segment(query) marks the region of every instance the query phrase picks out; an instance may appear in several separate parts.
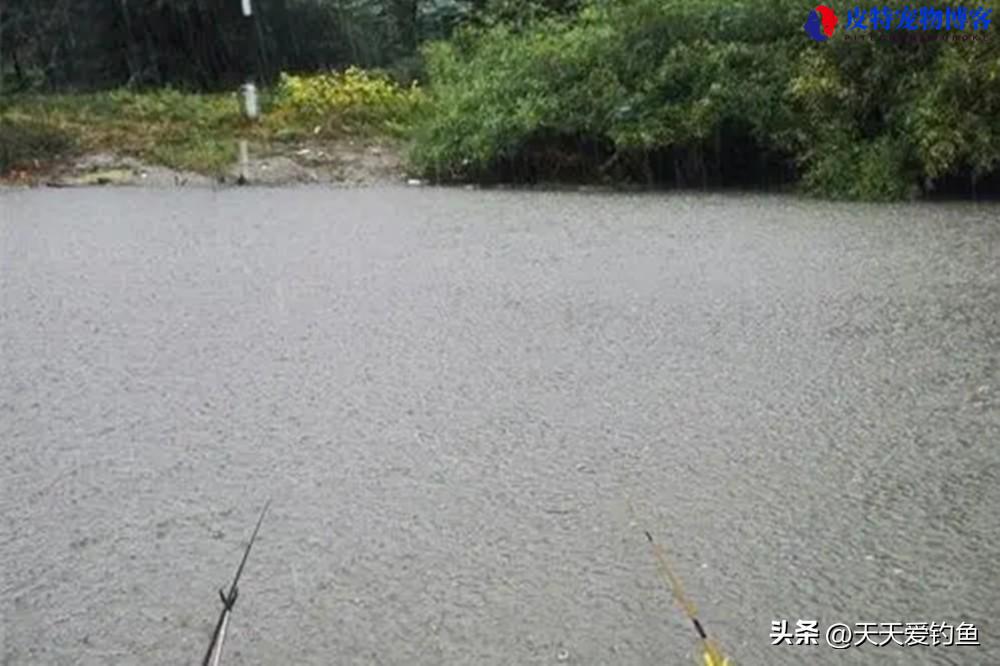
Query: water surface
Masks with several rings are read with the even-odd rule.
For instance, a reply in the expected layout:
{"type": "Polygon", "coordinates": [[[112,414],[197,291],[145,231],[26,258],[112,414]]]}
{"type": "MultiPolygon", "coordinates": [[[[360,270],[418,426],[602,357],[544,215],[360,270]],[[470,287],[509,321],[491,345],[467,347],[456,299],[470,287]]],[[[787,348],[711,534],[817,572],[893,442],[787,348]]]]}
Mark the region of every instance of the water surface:
{"type": "Polygon", "coordinates": [[[0,194],[0,649],[3,664],[185,664],[199,661],[218,611],[217,588],[228,583],[260,507],[269,496],[275,503],[244,575],[224,664],[319,664],[692,664],[694,634],[657,577],[643,528],[667,544],[709,631],[743,664],[1000,664],[1000,449],[1000,208],[974,205],[840,205],[766,196],[539,193],[390,188],[353,190],[305,189],[5,191],[0,194]],[[771,621],[974,623],[981,631],[982,648],[770,647],[771,621]]]}

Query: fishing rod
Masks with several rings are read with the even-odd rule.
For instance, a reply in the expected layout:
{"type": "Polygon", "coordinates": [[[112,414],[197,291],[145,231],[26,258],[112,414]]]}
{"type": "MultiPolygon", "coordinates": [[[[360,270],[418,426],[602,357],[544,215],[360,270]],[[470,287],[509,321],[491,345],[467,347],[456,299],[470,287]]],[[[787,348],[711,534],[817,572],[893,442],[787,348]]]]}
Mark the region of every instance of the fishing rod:
{"type": "Polygon", "coordinates": [[[230,617],[238,595],[238,583],[253,545],[256,539],[265,515],[271,503],[269,499],[262,510],[250,540],[246,548],[234,578],[227,593],[224,588],[220,588],[219,594],[223,607],[218,620],[208,649],[202,662],[202,666],[218,666],[221,658],[223,644],[228,626],[230,617]]]}
{"type": "MultiPolygon", "coordinates": [[[[704,666],[732,666],[729,658],[724,655],[721,649],[710,637],[698,617],[697,609],[692,601],[686,596],[682,583],[670,565],[664,547],[655,541],[650,531],[644,530],[645,535],[651,546],[657,563],[657,569],[667,586],[671,590],[675,600],[685,614],[692,623],[698,635],[702,648],[702,662],[704,666]]],[[[630,500],[626,500],[634,520],[636,515],[630,500]]]]}

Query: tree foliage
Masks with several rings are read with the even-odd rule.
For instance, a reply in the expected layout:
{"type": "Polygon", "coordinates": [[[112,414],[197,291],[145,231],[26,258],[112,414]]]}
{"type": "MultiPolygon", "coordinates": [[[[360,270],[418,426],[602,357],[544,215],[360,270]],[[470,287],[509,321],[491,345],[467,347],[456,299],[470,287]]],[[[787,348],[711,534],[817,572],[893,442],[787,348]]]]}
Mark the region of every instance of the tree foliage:
{"type": "Polygon", "coordinates": [[[97,89],[124,86],[177,86],[203,90],[229,89],[251,75],[265,82],[275,81],[280,71],[310,71],[356,65],[366,67],[399,66],[403,77],[420,73],[413,60],[422,39],[443,37],[475,9],[475,4],[454,0],[254,0],[254,18],[243,18],[240,0],[6,0],[0,4],[0,82],[10,89],[97,89]]]}
{"type": "Polygon", "coordinates": [[[578,177],[656,181],[683,184],[769,184],[799,181],[808,189],[831,197],[896,200],[951,177],[982,179],[1000,167],[1000,47],[991,28],[980,41],[916,41],[855,41],[837,37],[824,44],[813,43],[802,32],[806,12],[800,2],[776,0],[772,2],[705,0],[591,0],[569,15],[547,12],[527,23],[500,22],[465,28],[451,41],[429,44],[425,49],[435,110],[418,130],[413,160],[425,173],[441,178],[578,177]]]}

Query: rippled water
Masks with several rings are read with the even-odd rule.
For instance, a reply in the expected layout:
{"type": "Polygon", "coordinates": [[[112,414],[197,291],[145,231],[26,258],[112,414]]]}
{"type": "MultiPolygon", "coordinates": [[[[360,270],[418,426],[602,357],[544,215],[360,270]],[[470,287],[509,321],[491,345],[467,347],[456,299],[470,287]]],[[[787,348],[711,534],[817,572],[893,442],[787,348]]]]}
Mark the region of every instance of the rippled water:
{"type": "Polygon", "coordinates": [[[1000,448],[1000,208],[970,205],[840,206],[764,196],[626,195],[403,189],[304,189],[218,191],[86,190],[0,191],[0,664],[181,664],[199,661],[218,611],[217,588],[228,583],[262,502],[275,501],[245,573],[224,664],[691,664],[695,635],[658,579],[642,528],[666,544],[710,632],[743,664],[1000,664],[1000,448]],[[980,628],[982,648],[770,646],[772,620],[835,622],[971,621],[980,628]]]}

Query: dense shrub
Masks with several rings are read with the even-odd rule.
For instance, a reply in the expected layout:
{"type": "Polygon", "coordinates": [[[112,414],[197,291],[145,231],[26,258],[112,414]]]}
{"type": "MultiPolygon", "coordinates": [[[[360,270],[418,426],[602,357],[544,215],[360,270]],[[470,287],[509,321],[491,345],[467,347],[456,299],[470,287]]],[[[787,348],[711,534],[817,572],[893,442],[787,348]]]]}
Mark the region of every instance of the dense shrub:
{"type": "Polygon", "coordinates": [[[424,99],[422,91],[415,83],[407,87],[399,85],[388,75],[352,67],[340,72],[301,76],[281,74],[272,105],[276,111],[314,118],[324,123],[332,123],[341,128],[354,128],[376,127],[380,129],[402,130],[422,106],[424,99]]]}
{"type": "Polygon", "coordinates": [[[763,184],[795,180],[811,191],[831,197],[897,200],[961,172],[980,177],[1000,167],[1000,48],[990,27],[985,41],[847,41],[841,32],[824,45],[808,40],[802,30],[807,10],[801,3],[707,0],[590,0],[570,15],[545,13],[527,23],[497,22],[463,29],[448,42],[431,43],[425,50],[433,109],[416,130],[412,161],[416,168],[439,179],[558,178],[563,173],[612,180],[625,179],[684,184],[763,184]]]}

